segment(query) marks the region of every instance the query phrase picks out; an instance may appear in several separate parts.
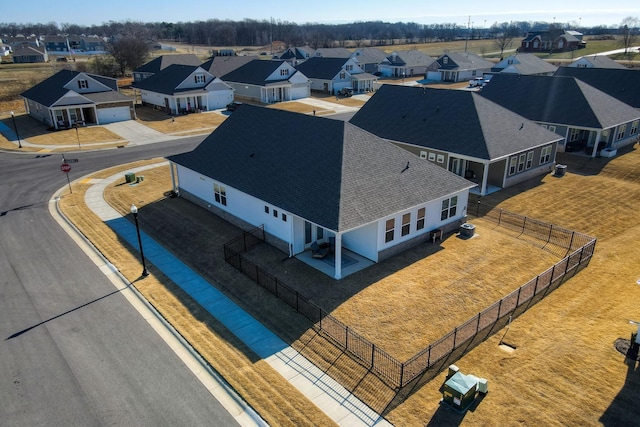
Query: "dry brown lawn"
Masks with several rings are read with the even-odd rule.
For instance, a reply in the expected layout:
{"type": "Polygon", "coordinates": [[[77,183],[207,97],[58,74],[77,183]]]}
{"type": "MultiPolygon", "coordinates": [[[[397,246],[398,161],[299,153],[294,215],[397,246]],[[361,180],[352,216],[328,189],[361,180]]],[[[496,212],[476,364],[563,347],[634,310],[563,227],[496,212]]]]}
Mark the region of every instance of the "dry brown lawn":
{"type": "MultiPolygon", "coordinates": [[[[631,150],[613,159],[590,159],[564,155],[558,161],[568,164],[567,175],[559,179],[551,175],[484,197],[483,202],[596,236],[599,240],[591,265],[510,324],[455,362],[463,371],[488,379],[490,393],[464,416],[439,406],[444,373],[412,392],[404,402],[387,407],[395,394],[308,329],[293,312],[260,290],[219,259],[222,243],[239,232],[200,208],[180,199],[164,199],[161,194],[168,189],[166,167],[147,172],[141,186],[115,186],[106,193],[110,202],[125,214],[134,200],[149,221],[142,227],[168,248],[180,240],[191,243],[182,256],[193,268],[211,268],[202,275],[218,285],[241,305],[373,407],[398,426],[467,424],[472,425],[631,425],[640,412],[632,402],[637,400],[640,383],[635,365],[628,365],[612,345],[617,338],[628,338],[633,329],[627,319],[640,317],[635,302],[640,294],[638,266],[640,227],[633,222],[640,204],[639,150],[631,150]],[[175,215],[190,217],[189,234],[172,221],[175,215]],[[512,354],[501,350],[497,344],[506,332],[505,340],[517,348],[512,354]],[[208,239],[222,229],[219,244],[199,246],[199,241],[208,239]]],[[[277,271],[287,270],[285,282],[315,290],[313,299],[360,332],[360,328],[374,344],[404,335],[409,342],[389,348],[400,358],[415,352],[410,346],[421,341],[428,342],[480,311],[479,307],[500,297],[534,274],[558,259],[527,242],[518,240],[480,219],[473,219],[478,237],[465,241],[449,235],[438,245],[423,245],[419,250],[391,259],[351,277],[335,282],[269,248],[249,255],[265,258],[267,268],[277,271]],[[447,273],[430,278],[432,269],[447,273]],[[374,324],[387,333],[370,330],[374,324]],[[492,246],[505,249],[492,252],[492,246]],[[502,252],[503,258],[491,258],[502,252]]],[[[195,346],[215,342],[208,351],[225,351],[251,360],[254,356],[192,302],[153,269],[159,280],[139,282],[145,293],[162,312],[163,300],[170,301],[167,317],[174,316],[179,328],[202,328],[194,333],[185,332],[195,346]],[[230,348],[220,349],[221,342],[208,334],[222,334],[230,348]]],[[[273,425],[286,425],[290,418],[271,403],[281,394],[252,390],[247,381],[248,370],[263,369],[262,362],[254,361],[238,372],[234,363],[217,367],[225,378],[234,378],[234,386],[263,416],[274,409],[268,420],[273,425]]],[[[106,230],[95,237],[99,248],[103,239],[110,236],[115,265],[131,263],[131,279],[141,269],[133,255],[118,249],[120,243],[106,230]]],[[[302,425],[317,417],[317,409],[294,393],[302,425]]],[[[287,385],[270,370],[267,381],[287,390],[287,385]]],[[[252,373],[251,382],[263,377],[263,371],[252,373]]],[[[78,209],[81,222],[85,209],[78,209]]],[[[64,195],[65,205],[72,195],[64,195]]],[[[113,175],[112,169],[101,176],[113,175]]]]}
{"type": "Polygon", "coordinates": [[[212,111],[207,112],[173,116],[161,111],[153,109],[147,106],[142,106],[138,105],[136,109],[137,120],[142,124],[163,133],[178,136],[182,136],[195,134],[210,133],[228,117],[226,114],[212,111]]]}

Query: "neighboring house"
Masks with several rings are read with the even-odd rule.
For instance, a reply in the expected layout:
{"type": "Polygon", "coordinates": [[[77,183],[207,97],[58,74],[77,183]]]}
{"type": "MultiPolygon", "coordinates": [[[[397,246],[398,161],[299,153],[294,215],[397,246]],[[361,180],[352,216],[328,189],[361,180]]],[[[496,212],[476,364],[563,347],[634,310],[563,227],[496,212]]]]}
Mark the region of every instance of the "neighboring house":
{"type": "Polygon", "coordinates": [[[12,57],[14,63],[31,63],[48,62],[49,58],[46,49],[42,46],[35,46],[26,44],[18,47],[13,47],[13,53],[12,57]]]}
{"type": "Polygon", "coordinates": [[[620,69],[628,69],[628,68],[607,56],[603,55],[592,55],[580,57],[569,64],[568,63],[567,67],[578,68],[597,68],[620,69]]]}
{"type": "Polygon", "coordinates": [[[211,58],[202,64],[201,67],[207,71],[213,76],[218,77],[225,75],[255,59],[255,56],[216,56],[211,58]]]}
{"type": "Polygon", "coordinates": [[[640,112],[640,70],[626,69],[598,68],[586,68],[560,67],[555,74],[557,76],[574,77],[603,92],[639,110],[640,112]]]}
{"type": "Polygon", "coordinates": [[[440,56],[437,60],[437,70],[428,70],[426,77],[429,80],[433,80],[447,82],[461,82],[470,80],[476,77],[483,77],[484,73],[489,73],[495,64],[471,52],[451,52],[440,56]]]}
{"type": "Polygon", "coordinates": [[[80,44],[80,36],[68,36],[50,35],[46,35],[42,43],[46,48],[48,52],[52,55],[66,55],[70,54],[74,51],[78,51],[81,49],[80,44]]]}
{"type": "Polygon", "coordinates": [[[527,53],[517,53],[506,58],[494,65],[491,69],[491,73],[499,73],[523,75],[553,75],[557,68],[557,67],[540,58],[533,54],[527,53]]]}
{"type": "Polygon", "coordinates": [[[357,92],[373,91],[373,84],[378,78],[372,74],[366,73],[361,69],[354,59],[314,57],[298,65],[296,69],[304,74],[311,81],[310,86],[311,90],[327,93],[337,94],[343,88],[352,88],[357,92]]]}
{"type": "Polygon", "coordinates": [[[179,195],[195,202],[244,229],[263,226],[268,242],[292,256],[308,251],[316,243],[333,242],[334,253],[328,255],[333,265],[333,278],[343,278],[343,256],[349,251],[375,262],[379,262],[395,254],[428,240],[434,229],[449,231],[457,228],[465,216],[469,190],[474,184],[429,163],[347,122],[250,105],[242,105],[193,151],[169,157],[173,179],[179,195]],[[283,132],[283,129],[302,129],[304,132],[283,132]]]}
{"type": "Polygon", "coordinates": [[[19,48],[24,45],[29,45],[35,47],[40,47],[41,45],[40,39],[36,37],[31,37],[17,36],[15,37],[9,37],[3,39],[4,43],[10,46],[12,50],[19,48]]]}
{"type": "Polygon", "coordinates": [[[233,101],[233,89],[228,85],[199,66],[191,66],[174,64],[139,82],[135,82],[131,85],[135,90],[140,91],[142,103],[146,105],[151,105],[172,114],[182,114],[194,112],[207,111],[222,108],[233,101]]]}
{"type": "Polygon", "coordinates": [[[288,48],[282,53],[274,58],[286,61],[290,63],[294,67],[303,62],[315,56],[315,50],[310,47],[306,46],[300,47],[294,47],[288,48]]]}
{"type": "Polygon", "coordinates": [[[581,49],[586,47],[586,43],[582,39],[582,34],[575,31],[563,31],[551,32],[547,30],[530,31],[521,42],[519,52],[551,52],[549,51],[560,52],[569,51],[581,49]]]}
{"type": "Polygon", "coordinates": [[[146,63],[133,71],[133,82],[139,82],[149,77],[174,64],[183,65],[199,66],[202,62],[195,54],[173,54],[169,55],[162,55],[146,63]]]}
{"type": "Polygon", "coordinates": [[[11,52],[11,47],[8,45],[0,43],[0,56],[8,56],[11,52]]]}
{"type": "Polygon", "coordinates": [[[95,124],[99,125],[135,119],[134,101],[118,92],[117,79],[87,73],[68,70],[62,70],[21,94],[24,100],[26,112],[32,117],[55,129],[68,128],[74,125],[95,124]]]}
{"type": "Polygon", "coordinates": [[[220,77],[226,83],[234,89],[235,97],[259,102],[267,104],[309,97],[310,93],[310,81],[303,73],[298,71],[286,61],[269,61],[256,59],[220,77]]]}
{"type": "Polygon", "coordinates": [[[430,71],[435,71],[438,67],[437,61],[429,56],[415,49],[406,51],[395,51],[385,57],[378,65],[378,70],[381,75],[387,77],[406,77],[418,75],[424,75],[430,71]]]}
{"type": "Polygon", "coordinates": [[[604,148],[616,149],[632,143],[637,139],[640,112],[632,107],[576,78],[555,76],[514,76],[498,74],[480,91],[481,95],[539,124],[549,128],[563,137],[563,141],[559,145],[559,151],[572,151],[583,150],[595,157],[604,148]]]}
{"type": "Polygon", "coordinates": [[[355,59],[360,67],[366,72],[372,74],[378,72],[378,65],[387,58],[387,53],[382,50],[376,48],[370,47],[365,47],[363,48],[359,48],[354,51],[351,57],[355,59]]]}
{"type": "Polygon", "coordinates": [[[519,115],[481,96],[477,92],[387,85],[383,85],[352,118],[350,122],[415,154],[426,161],[478,183],[477,193],[485,195],[494,190],[508,187],[535,176],[548,173],[554,168],[557,143],[562,140],[561,136],[547,130],[519,115]]]}

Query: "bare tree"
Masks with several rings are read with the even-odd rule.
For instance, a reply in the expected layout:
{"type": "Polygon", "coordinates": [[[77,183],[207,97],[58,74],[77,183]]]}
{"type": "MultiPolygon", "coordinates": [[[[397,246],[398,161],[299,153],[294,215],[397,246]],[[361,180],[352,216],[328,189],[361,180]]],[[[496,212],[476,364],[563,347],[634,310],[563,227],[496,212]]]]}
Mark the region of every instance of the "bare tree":
{"type": "Polygon", "coordinates": [[[639,18],[630,16],[623,19],[620,29],[620,33],[622,37],[622,43],[625,50],[625,55],[629,54],[628,50],[632,47],[636,40],[637,36],[639,22],[639,18]]]}
{"type": "Polygon", "coordinates": [[[127,70],[132,70],[137,68],[144,64],[149,54],[150,48],[148,40],[135,37],[126,36],[118,39],[108,44],[107,49],[109,53],[113,58],[114,62],[118,65],[121,75],[124,76],[127,70]]]}

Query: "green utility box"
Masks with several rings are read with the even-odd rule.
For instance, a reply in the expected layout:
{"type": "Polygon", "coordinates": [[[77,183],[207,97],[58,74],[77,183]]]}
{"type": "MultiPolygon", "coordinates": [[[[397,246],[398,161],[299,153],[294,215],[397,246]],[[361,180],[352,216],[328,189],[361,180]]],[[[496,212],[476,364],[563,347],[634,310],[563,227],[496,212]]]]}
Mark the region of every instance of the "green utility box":
{"type": "Polygon", "coordinates": [[[136,177],[134,173],[129,173],[125,174],[125,179],[127,183],[132,183],[136,182],[136,177]]]}
{"type": "Polygon", "coordinates": [[[443,402],[448,404],[455,409],[459,411],[465,411],[475,400],[478,389],[478,379],[472,375],[465,375],[460,372],[455,372],[444,384],[441,389],[443,396],[443,402]]]}

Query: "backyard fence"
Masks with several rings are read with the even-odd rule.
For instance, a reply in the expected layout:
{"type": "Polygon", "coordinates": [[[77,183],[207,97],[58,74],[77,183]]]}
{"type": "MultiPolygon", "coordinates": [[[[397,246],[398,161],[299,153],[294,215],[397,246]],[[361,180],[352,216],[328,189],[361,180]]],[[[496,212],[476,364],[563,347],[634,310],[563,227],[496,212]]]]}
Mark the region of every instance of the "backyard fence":
{"type": "Polygon", "coordinates": [[[583,234],[482,204],[478,203],[467,208],[468,214],[484,218],[510,230],[514,230],[539,242],[545,249],[548,244],[563,250],[564,258],[544,272],[485,309],[415,355],[405,362],[400,362],[296,291],[246,258],[241,254],[264,240],[264,231],[261,227],[248,232],[224,245],[225,259],[236,268],[286,303],[313,323],[315,329],[330,339],[347,354],[366,368],[391,387],[398,388],[405,386],[461,347],[468,346],[479,333],[490,328],[506,316],[519,315],[565,281],[587,266],[595,250],[596,239],[583,234]]]}

